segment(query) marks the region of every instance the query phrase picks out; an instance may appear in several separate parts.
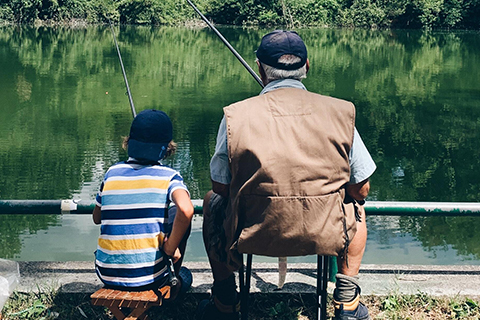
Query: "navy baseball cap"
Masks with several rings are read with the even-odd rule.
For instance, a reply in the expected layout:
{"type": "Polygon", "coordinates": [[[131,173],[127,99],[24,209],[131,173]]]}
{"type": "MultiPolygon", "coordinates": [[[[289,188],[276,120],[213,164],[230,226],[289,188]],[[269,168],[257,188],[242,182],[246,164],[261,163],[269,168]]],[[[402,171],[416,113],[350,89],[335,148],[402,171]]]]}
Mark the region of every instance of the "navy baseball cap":
{"type": "Polygon", "coordinates": [[[149,109],[141,112],[135,117],[131,125],[128,143],[128,156],[140,160],[157,161],[162,159],[165,155],[169,144],[173,137],[173,128],[171,120],[165,112],[153,109],[149,109]]]}
{"type": "Polygon", "coordinates": [[[256,52],[256,55],[259,61],[275,68],[285,70],[295,70],[301,68],[307,62],[307,49],[302,39],[295,31],[276,30],[270,33],[269,33],[262,38],[261,43],[256,52]],[[277,61],[282,56],[287,54],[296,56],[302,59],[298,63],[286,65],[277,61]]]}

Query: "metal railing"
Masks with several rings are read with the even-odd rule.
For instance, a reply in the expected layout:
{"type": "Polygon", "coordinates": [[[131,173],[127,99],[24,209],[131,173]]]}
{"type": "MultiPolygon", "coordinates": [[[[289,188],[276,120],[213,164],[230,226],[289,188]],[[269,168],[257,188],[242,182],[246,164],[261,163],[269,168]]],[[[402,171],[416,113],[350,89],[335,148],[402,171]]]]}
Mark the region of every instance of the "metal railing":
{"type": "MultiPolygon", "coordinates": [[[[480,216],[480,203],[460,202],[409,202],[371,201],[367,201],[364,206],[367,215],[384,216],[480,216]]],[[[91,214],[96,202],[92,200],[0,200],[0,214],[91,214]]],[[[192,200],[196,214],[202,214],[202,200],[192,200]]]]}

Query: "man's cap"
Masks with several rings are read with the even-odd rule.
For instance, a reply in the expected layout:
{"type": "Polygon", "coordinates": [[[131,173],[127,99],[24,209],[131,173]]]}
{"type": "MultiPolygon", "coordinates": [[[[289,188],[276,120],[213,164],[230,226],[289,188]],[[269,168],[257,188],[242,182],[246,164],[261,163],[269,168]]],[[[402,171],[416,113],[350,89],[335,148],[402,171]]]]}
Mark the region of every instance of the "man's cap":
{"type": "Polygon", "coordinates": [[[148,109],[137,114],[131,125],[128,146],[128,156],[140,160],[157,161],[162,159],[165,155],[169,144],[173,137],[173,128],[171,120],[165,112],[152,109],[148,109]]]}
{"type": "Polygon", "coordinates": [[[307,62],[307,49],[302,39],[295,31],[276,30],[270,33],[269,33],[262,38],[261,43],[256,52],[256,55],[259,61],[275,68],[285,70],[295,70],[301,68],[307,62]],[[277,61],[282,55],[294,55],[300,58],[300,62],[293,64],[286,65],[277,61]]]}

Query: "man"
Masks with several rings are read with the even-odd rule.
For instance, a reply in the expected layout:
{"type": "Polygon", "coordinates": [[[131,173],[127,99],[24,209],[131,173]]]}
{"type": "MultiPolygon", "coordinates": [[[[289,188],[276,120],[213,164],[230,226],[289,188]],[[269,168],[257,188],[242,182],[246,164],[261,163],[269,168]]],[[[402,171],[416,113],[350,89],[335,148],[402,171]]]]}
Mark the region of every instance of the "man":
{"type": "Polygon", "coordinates": [[[357,277],[365,247],[367,232],[363,207],[359,205],[367,197],[370,187],[369,178],[377,168],[354,126],[355,112],[353,103],[308,92],[301,82],[306,76],[309,66],[305,44],[296,32],[277,30],[264,36],[256,53],[259,72],[265,86],[260,95],[226,107],[219,129],[215,153],[210,163],[212,190],[205,196],[203,236],[214,279],[211,299],[200,302],[197,317],[201,319],[238,319],[239,306],[233,272],[242,264],[240,252],[276,256],[322,254],[338,256],[338,273],[334,299],[336,319],[370,319],[367,308],[359,302],[360,290],[357,277]]]}

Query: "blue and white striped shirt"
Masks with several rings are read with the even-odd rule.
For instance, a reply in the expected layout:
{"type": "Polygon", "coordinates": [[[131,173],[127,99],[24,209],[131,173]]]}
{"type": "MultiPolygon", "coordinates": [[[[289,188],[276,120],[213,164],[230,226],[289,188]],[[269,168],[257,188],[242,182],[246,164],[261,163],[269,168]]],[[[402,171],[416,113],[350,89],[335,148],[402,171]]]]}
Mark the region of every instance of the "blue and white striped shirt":
{"type": "Polygon", "coordinates": [[[101,207],[101,232],[98,242],[96,257],[96,270],[99,277],[105,284],[113,286],[130,287],[144,286],[162,280],[167,274],[165,261],[163,261],[159,238],[161,233],[165,231],[166,215],[173,191],[180,189],[188,191],[180,174],[175,170],[162,165],[144,165],[133,163],[120,162],[112,166],[105,175],[100,191],[97,195],[96,200],[97,205],[101,207]]]}

